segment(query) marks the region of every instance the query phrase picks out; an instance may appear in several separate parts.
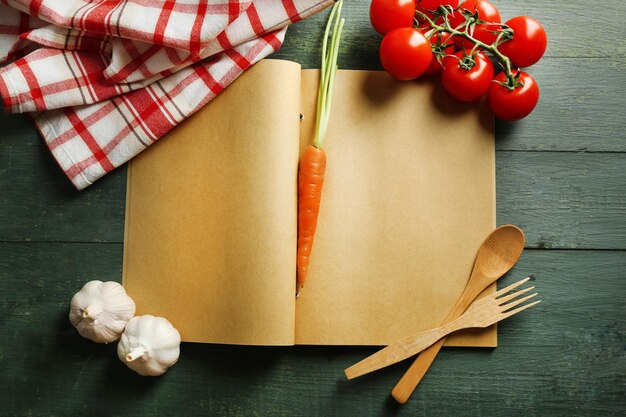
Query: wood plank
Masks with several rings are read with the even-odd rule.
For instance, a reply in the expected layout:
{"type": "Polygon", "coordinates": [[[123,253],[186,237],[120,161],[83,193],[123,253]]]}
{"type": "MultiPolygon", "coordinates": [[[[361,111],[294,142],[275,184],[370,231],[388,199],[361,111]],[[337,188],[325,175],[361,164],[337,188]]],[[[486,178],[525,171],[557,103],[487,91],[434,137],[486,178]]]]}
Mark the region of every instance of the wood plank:
{"type": "MultiPolygon", "coordinates": [[[[538,106],[530,117],[514,123],[496,122],[497,150],[567,151],[596,152],[626,152],[626,135],[621,125],[621,117],[616,117],[615,109],[626,109],[626,60],[613,58],[602,59],[590,58],[547,58],[529,71],[535,77],[541,88],[541,96],[538,106]]],[[[38,145],[38,135],[28,119],[21,115],[0,115],[0,146],[27,147],[38,145]]]]}
{"type": "Polygon", "coordinates": [[[547,58],[528,71],[536,79],[541,91],[539,103],[533,113],[525,119],[512,123],[496,121],[497,150],[507,150],[606,152],[626,152],[626,134],[622,125],[626,103],[626,60],[610,58],[605,59],[583,58],[547,58]],[[616,110],[623,112],[621,117],[616,117],[616,110]]]}
{"type": "MultiPolygon", "coordinates": [[[[501,123],[497,124],[498,150],[605,151],[613,152],[626,151],[626,138],[620,125],[620,118],[614,116],[614,109],[626,108],[626,61],[617,52],[595,55],[579,45],[572,48],[577,54],[550,55],[528,71],[537,79],[543,93],[538,107],[530,118],[513,124],[501,123]]],[[[377,50],[380,39],[369,26],[367,2],[346,3],[346,15],[349,19],[350,29],[346,31],[340,57],[340,67],[359,69],[380,69],[377,50]]],[[[272,57],[294,60],[303,63],[304,67],[319,67],[320,40],[326,15],[323,13],[295,25],[290,29],[284,47],[272,57]]],[[[592,47],[598,38],[589,33],[597,27],[590,24],[584,26],[586,33],[577,34],[574,29],[580,26],[560,25],[561,20],[576,22],[575,18],[566,15],[570,12],[581,18],[576,3],[550,2],[539,5],[533,2],[524,9],[536,10],[548,7],[544,15],[553,17],[555,29],[562,29],[577,42],[586,42],[592,47]]],[[[22,129],[19,140],[35,130],[23,119],[16,120],[5,115],[0,115],[0,138],[22,129]]],[[[602,7],[595,11],[592,19],[603,19],[610,23],[618,10],[626,8],[625,2],[605,2],[602,7]]],[[[519,7],[519,3],[497,2],[505,14],[512,15],[519,7]]],[[[566,43],[557,39],[550,44],[556,49],[565,48],[566,43]]],[[[626,38],[618,36],[610,45],[617,46],[626,42],[626,38]]],[[[11,142],[17,144],[24,142],[16,140],[11,142]]]]}
{"type": "Polygon", "coordinates": [[[497,154],[496,180],[497,184],[497,224],[513,223],[520,226],[527,233],[527,247],[546,248],[563,248],[626,249],[626,196],[626,157],[623,153],[608,154],[508,152],[503,150],[497,154]]]}
{"type": "Polygon", "coordinates": [[[95,278],[119,280],[122,250],[121,244],[80,244],[0,243],[0,354],[0,403],[9,415],[195,415],[235,416],[254,415],[301,416],[390,415],[512,415],[623,416],[624,409],[626,366],[624,343],[626,332],[626,258],[624,251],[562,251],[528,250],[502,285],[532,272],[537,273],[535,282],[544,303],[501,324],[498,349],[444,349],[409,404],[399,409],[388,398],[390,388],[408,364],[404,363],[348,383],[341,370],[373,352],[375,348],[331,347],[262,348],[195,344],[183,344],[180,362],[161,378],[142,378],[128,370],[116,359],[115,344],[97,345],[79,337],[67,320],[69,298],[86,281],[95,278]]]}
{"type": "Polygon", "coordinates": [[[77,191],[63,173],[26,115],[0,115],[0,207],[0,241],[58,240],[63,241],[122,241],[124,220],[126,168],[121,168],[108,175],[84,192],[77,191]]]}
{"type": "Polygon", "coordinates": [[[593,347],[589,344],[587,354],[603,351],[609,345],[619,346],[624,341],[619,339],[626,331],[626,267],[626,253],[622,251],[556,250],[526,249],[514,269],[497,283],[500,289],[526,276],[534,276],[530,283],[537,288],[542,302],[531,310],[509,319],[499,324],[499,344],[504,347],[511,345],[531,347],[541,346],[550,349],[559,346],[579,346],[583,338],[598,338],[597,346],[593,347]],[[615,314],[604,315],[604,305],[610,309],[615,308],[615,314]]]}
{"type": "MultiPolygon", "coordinates": [[[[498,151],[497,156],[497,211],[499,224],[512,223],[519,225],[527,232],[527,247],[597,249],[626,249],[626,224],[615,220],[626,218],[626,159],[623,154],[527,152],[498,151]]],[[[0,202],[0,241],[34,241],[123,242],[125,179],[124,168],[112,173],[83,192],[75,191],[51,160],[43,144],[37,142],[28,147],[0,145],[0,166],[5,167],[0,175],[0,189],[4,190],[0,202]]]]}
{"type": "MultiPolygon", "coordinates": [[[[619,0],[606,0],[599,4],[592,4],[583,0],[559,0],[547,2],[542,0],[527,0],[522,3],[505,0],[491,0],[497,6],[504,21],[519,15],[526,15],[536,18],[545,27],[548,37],[548,46],[545,57],[620,57],[626,55],[626,38],[622,36],[611,36],[606,34],[620,34],[622,29],[622,18],[626,13],[626,3],[619,0]]],[[[378,68],[378,61],[375,57],[382,37],[372,29],[369,19],[369,1],[349,1],[344,4],[343,16],[347,19],[342,40],[342,56],[339,60],[340,66],[344,68],[361,69],[374,69],[373,64],[378,68]]],[[[284,48],[278,53],[283,57],[301,62],[307,68],[319,67],[319,49],[328,10],[293,26],[289,29],[284,48]]]]}
{"type": "Polygon", "coordinates": [[[593,3],[595,7],[591,7],[589,2],[582,0],[559,0],[546,2],[541,0],[526,0],[522,2],[514,2],[507,0],[493,0],[493,4],[498,7],[504,21],[519,15],[527,15],[535,18],[544,25],[549,39],[546,56],[555,57],[611,57],[623,56],[626,52],[626,39],[622,37],[614,40],[600,41],[610,33],[620,33],[622,29],[622,18],[626,13],[626,4],[619,0],[605,0],[600,3],[593,3]]]}

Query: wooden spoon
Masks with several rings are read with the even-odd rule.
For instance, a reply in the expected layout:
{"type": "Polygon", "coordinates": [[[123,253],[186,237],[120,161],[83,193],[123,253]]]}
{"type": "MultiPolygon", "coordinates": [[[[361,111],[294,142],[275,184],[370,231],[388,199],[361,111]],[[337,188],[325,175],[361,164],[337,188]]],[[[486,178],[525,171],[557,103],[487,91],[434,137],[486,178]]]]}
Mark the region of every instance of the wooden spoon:
{"type": "MultiPolygon", "coordinates": [[[[508,272],[517,262],[524,248],[525,240],[524,233],[518,227],[511,225],[505,225],[495,229],[485,240],[480,247],[468,282],[464,291],[457,302],[442,324],[446,325],[461,316],[478,295],[499,278],[508,272]]],[[[400,403],[405,403],[429,368],[447,338],[443,338],[420,353],[410,367],[395,386],[391,392],[394,399],[400,403]]]]}

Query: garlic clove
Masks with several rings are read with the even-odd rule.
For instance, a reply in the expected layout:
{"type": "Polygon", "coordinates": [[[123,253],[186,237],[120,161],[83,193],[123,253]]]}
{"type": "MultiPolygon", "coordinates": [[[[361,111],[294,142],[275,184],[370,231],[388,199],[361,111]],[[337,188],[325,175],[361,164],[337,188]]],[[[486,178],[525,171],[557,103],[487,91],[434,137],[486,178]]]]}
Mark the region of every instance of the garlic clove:
{"type": "Polygon", "coordinates": [[[150,315],[132,317],[128,323],[119,341],[117,350],[119,359],[131,369],[143,376],[157,376],[166,372],[168,368],[175,364],[179,358],[181,337],[179,333],[167,319],[150,315]]]}
{"type": "Polygon", "coordinates": [[[98,343],[108,343],[118,340],[127,323],[135,314],[135,303],[126,293],[125,289],[117,282],[110,281],[104,282],[96,280],[87,283],[72,298],[70,305],[69,319],[80,335],[98,343]]]}

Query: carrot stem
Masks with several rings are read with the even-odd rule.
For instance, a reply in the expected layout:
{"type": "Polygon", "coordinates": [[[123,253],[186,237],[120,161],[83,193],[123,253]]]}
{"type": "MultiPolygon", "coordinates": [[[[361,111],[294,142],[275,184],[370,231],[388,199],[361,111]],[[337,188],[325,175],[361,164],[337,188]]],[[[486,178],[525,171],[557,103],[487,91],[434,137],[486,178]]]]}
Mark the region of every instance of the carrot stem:
{"type": "Polygon", "coordinates": [[[321,131],[319,143],[319,147],[321,148],[327,131],[329,119],[331,111],[332,98],[332,94],[336,72],[338,68],[336,63],[337,59],[339,43],[345,20],[341,19],[336,33],[333,37],[333,49],[332,51],[334,55],[332,64],[333,66],[330,73],[328,81],[327,93],[325,99],[325,103],[323,125],[320,127],[321,131]]]}
{"type": "Polygon", "coordinates": [[[322,47],[322,61],[320,75],[320,84],[318,92],[317,109],[315,131],[315,137],[312,145],[321,150],[328,125],[331,105],[332,93],[337,66],[337,60],[340,41],[345,19],[341,18],[341,11],[344,0],[340,0],[333,6],[325,29],[322,47]]]}

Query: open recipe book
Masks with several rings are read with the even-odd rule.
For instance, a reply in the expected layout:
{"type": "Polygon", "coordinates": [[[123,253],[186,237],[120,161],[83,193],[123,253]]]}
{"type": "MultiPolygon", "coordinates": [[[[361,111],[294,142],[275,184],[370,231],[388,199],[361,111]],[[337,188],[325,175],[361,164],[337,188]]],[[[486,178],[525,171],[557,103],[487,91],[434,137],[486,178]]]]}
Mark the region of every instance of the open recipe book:
{"type": "MultiPolygon", "coordinates": [[[[399,83],[383,72],[339,70],[336,76],[329,130],[324,143],[328,159],[319,220],[306,284],[296,300],[297,174],[299,154],[313,138],[319,71],[301,69],[297,63],[266,59],[249,70],[209,104],[129,164],[123,282],[139,313],[167,317],[180,332],[184,341],[232,344],[269,345],[317,344],[328,345],[386,345],[404,336],[439,325],[458,299],[468,279],[478,247],[495,226],[495,150],[492,116],[479,104],[459,104],[448,98],[435,80],[399,83]]],[[[460,346],[496,346],[496,331],[494,327],[452,335],[445,344],[460,346]]]]}

